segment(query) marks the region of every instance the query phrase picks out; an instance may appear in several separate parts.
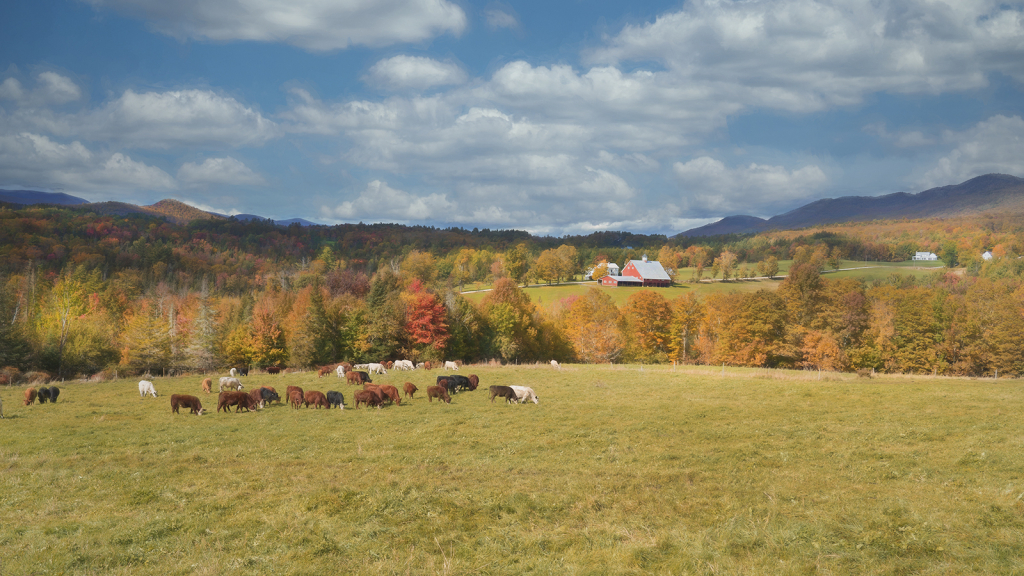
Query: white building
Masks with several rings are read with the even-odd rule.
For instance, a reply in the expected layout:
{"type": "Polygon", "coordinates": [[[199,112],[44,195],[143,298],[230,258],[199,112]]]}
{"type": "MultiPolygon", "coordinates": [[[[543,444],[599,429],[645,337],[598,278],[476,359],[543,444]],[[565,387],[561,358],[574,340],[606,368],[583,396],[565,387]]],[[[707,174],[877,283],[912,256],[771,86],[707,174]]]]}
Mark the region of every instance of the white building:
{"type": "MultiPolygon", "coordinates": [[[[610,263],[606,264],[607,275],[613,276],[617,276],[620,272],[620,268],[614,263],[610,263]]],[[[584,280],[593,280],[592,276],[595,268],[591,268],[587,270],[584,276],[584,280]]]]}
{"type": "Polygon", "coordinates": [[[916,252],[915,256],[912,259],[915,261],[934,261],[938,260],[937,255],[931,252],[916,252]]]}
{"type": "Polygon", "coordinates": [[[987,260],[991,260],[993,257],[992,253],[990,251],[986,251],[982,254],[982,258],[987,261],[987,260]]]}

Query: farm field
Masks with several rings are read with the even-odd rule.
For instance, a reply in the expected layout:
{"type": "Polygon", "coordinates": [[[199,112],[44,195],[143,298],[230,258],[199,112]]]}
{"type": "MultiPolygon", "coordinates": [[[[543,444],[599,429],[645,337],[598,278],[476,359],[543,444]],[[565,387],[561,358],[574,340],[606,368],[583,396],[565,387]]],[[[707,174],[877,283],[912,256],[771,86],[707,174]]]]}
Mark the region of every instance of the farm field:
{"type": "Polygon", "coordinates": [[[23,387],[0,388],[6,419],[0,421],[0,574],[490,574],[1018,574],[1024,571],[1024,400],[1019,381],[899,377],[858,379],[853,375],[696,367],[566,366],[559,370],[543,366],[466,366],[459,373],[480,375],[481,390],[454,395],[450,406],[426,401],[425,389],[442,371],[392,372],[373,381],[398,385],[410,380],[420,388],[416,399],[382,409],[352,409],[352,388],[334,376],[319,380],[314,373],[249,376],[244,384],[344,391],[350,409],[329,411],[275,405],[256,413],[214,413],[217,397],[200,392],[200,377],[155,378],[159,398],[139,398],[136,379],[93,384],[65,382],[58,404],[21,406],[23,387]],[[526,384],[538,391],[540,404],[508,405],[488,402],[487,385],[526,384]],[[170,414],[169,395],[196,394],[210,413],[201,417],[170,414]]]}
{"type": "MultiPolygon", "coordinates": [[[[597,288],[607,293],[618,307],[622,307],[634,292],[646,290],[655,290],[670,300],[688,293],[703,295],[718,293],[743,292],[755,292],[762,289],[775,290],[782,280],[759,279],[755,280],[732,280],[725,282],[679,283],[668,288],[604,287],[595,282],[588,282],[577,284],[531,285],[523,289],[534,303],[542,307],[549,307],[563,298],[575,295],[581,295],[591,288],[597,288]]],[[[944,268],[941,262],[865,262],[843,260],[840,265],[841,270],[824,272],[823,277],[833,279],[854,277],[869,282],[876,280],[883,280],[895,273],[913,276],[919,280],[944,268]]],[[[475,291],[463,294],[469,300],[477,304],[485,298],[486,292],[475,291]]],[[[680,269],[679,278],[686,280],[694,274],[693,268],[680,269]]],[[[787,274],[792,261],[780,261],[780,275],[787,274]]],[[[489,290],[491,285],[473,285],[472,290],[489,290]]],[[[711,271],[705,271],[705,277],[709,276],[711,271]]]]}

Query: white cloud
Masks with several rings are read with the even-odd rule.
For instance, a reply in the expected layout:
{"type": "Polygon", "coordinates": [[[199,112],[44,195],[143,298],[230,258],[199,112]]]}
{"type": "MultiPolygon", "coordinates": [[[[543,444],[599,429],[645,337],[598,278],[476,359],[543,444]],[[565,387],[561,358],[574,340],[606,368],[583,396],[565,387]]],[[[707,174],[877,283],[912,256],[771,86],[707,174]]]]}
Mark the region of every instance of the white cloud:
{"type": "Polygon", "coordinates": [[[925,135],[922,131],[901,131],[894,133],[888,131],[885,123],[875,123],[865,126],[863,129],[866,133],[873,134],[886,141],[890,142],[897,147],[902,148],[913,148],[932,145],[936,143],[936,139],[925,135]]]}
{"type": "Polygon", "coordinates": [[[386,221],[395,219],[403,221],[421,221],[447,217],[456,207],[447,200],[446,194],[432,194],[420,197],[392,188],[381,180],[371,181],[357,199],[349,201],[344,201],[333,207],[323,206],[321,212],[325,218],[350,220],[355,219],[374,221],[386,221]]]}
{"type": "Polygon", "coordinates": [[[1019,176],[1024,176],[1024,157],[1021,153],[1024,148],[1024,120],[1019,116],[1009,116],[996,115],[963,132],[946,132],[943,138],[946,142],[955,145],[954,149],[938,161],[936,165],[921,178],[920,185],[926,188],[960,183],[976,176],[991,173],[1001,173],[1019,176]]]}
{"type": "Polygon", "coordinates": [[[1000,72],[1024,80],[1024,21],[1020,9],[990,1],[950,2],[926,0],[863,2],[844,0],[778,0],[726,1],[696,0],[686,3],[681,11],[660,15],[654,22],[628,26],[589,56],[594,62],[615,64],[625,61],[659,61],[674,78],[707,87],[718,98],[745,105],[803,112],[859,103],[867,93],[882,91],[929,94],[985,87],[987,72],[1000,72]]]}
{"type": "Polygon", "coordinates": [[[397,43],[420,42],[445,33],[461,34],[466,25],[466,15],[459,6],[446,0],[187,0],[171,2],[163,0],[85,0],[97,8],[109,8],[147,21],[157,31],[179,39],[192,38],[220,41],[235,41],[239,40],[286,43],[311,51],[327,51],[347,48],[353,45],[376,47],[397,43]]]}
{"type": "Polygon", "coordinates": [[[0,99],[19,101],[25,97],[25,92],[20,82],[14,78],[6,78],[0,85],[0,99]]]}
{"type": "Polygon", "coordinates": [[[78,141],[67,144],[56,142],[45,136],[31,133],[0,135],[0,182],[33,186],[113,193],[132,191],[166,190],[176,188],[175,180],[158,168],[133,160],[122,152],[109,155],[94,153],[78,141]]]}
{"type": "Polygon", "coordinates": [[[68,78],[52,72],[44,72],[37,75],[38,87],[37,92],[46,100],[54,103],[61,104],[77,100],[82,96],[80,88],[74,82],[68,78]]]}
{"type": "Polygon", "coordinates": [[[401,55],[378,61],[369,71],[369,79],[375,83],[386,87],[399,89],[403,88],[426,89],[434,86],[453,85],[465,83],[467,79],[465,72],[458,66],[452,63],[442,62],[424,57],[401,55]]]}
{"type": "Polygon", "coordinates": [[[828,178],[822,169],[815,165],[810,165],[794,170],[788,170],[780,166],[761,165],[754,163],[738,168],[729,168],[722,162],[707,155],[685,162],[676,162],[673,166],[674,173],[687,196],[688,208],[699,213],[723,215],[730,214],[756,212],[768,202],[776,203],[805,198],[816,192],[820,192],[828,183],[828,178]]]}
{"type": "Polygon", "coordinates": [[[485,11],[484,15],[487,24],[490,28],[495,29],[503,28],[514,29],[519,28],[519,19],[507,8],[492,8],[485,11]]]}
{"type": "Polygon", "coordinates": [[[274,122],[265,118],[257,111],[244,105],[233,98],[202,90],[190,90],[138,93],[128,89],[120,97],[85,115],[68,119],[72,133],[91,139],[117,143],[142,148],[171,148],[181,146],[231,147],[260,145],[279,135],[279,129],[274,122]]]}
{"type": "Polygon", "coordinates": [[[208,158],[201,164],[189,162],[182,165],[177,174],[178,181],[190,186],[221,185],[261,185],[265,184],[264,178],[252,170],[239,160],[230,157],[222,158],[208,158]]]}

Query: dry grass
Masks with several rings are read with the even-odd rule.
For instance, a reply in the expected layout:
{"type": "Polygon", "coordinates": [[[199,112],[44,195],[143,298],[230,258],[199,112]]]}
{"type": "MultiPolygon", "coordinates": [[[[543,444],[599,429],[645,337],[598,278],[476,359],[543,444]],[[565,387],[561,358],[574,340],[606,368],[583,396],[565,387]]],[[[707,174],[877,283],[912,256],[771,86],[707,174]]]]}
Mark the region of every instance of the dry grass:
{"type": "MultiPolygon", "coordinates": [[[[448,406],[421,398],[382,410],[319,411],[276,406],[255,414],[171,415],[169,394],[196,393],[212,412],[215,398],[200,393],[200,377],[154,379],[160,398],[139,400],[136,381],[65,384],[58,405],[21,406],[22,388],[0,389],[7,419],[0,421],[0,574],[1012,574],[1024,571],[1024,428],[1018,382],[886,376],[858,380],[856,375],[738,369],[717,367],[532,365],[527,367],[465,367],[460,373],[478,373],[483,385],[528,384],[538,390],[540,405],[489,404],[486,391],[458,394],[448,406]]],[[[307,373],[249,377],[245,383],[344,391],[350,403],[351,387],[307,373]]],[[[422,391],[440,372],[391,373],[374,380],[394,384],[412,380],[422,391]]]]}

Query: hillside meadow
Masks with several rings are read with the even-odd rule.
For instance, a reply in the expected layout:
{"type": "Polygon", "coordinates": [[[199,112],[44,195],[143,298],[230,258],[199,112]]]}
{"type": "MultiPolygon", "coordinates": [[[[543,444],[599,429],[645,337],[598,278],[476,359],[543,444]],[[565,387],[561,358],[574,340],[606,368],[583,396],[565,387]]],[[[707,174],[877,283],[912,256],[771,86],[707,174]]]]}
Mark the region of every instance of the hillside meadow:
{"type": "Polygon", "coordinates": [[[247,388],[263,384],[344,391],[350,409],[329,411],[273,405],[257,413],[215,413],[215,395],[202,395],[199,377],[156,378],[159,398],[139,399],[136,379],[97,383],[64,383],[58,404],[21,406],[23,387],[0,388],[6,419],[0,421],[0,574],[215,575],[219,574],[1016,574],[1024,570],[1024,403],[1018,380],[887,377],[860,380],[849,374],[702,367],[538,366],[466,366],[460,373],[480,375],[481,390],[457,394],[450,405],[429,403],[422,393],[440,372],[391,373],[373,378],[378,383],[414,382],[421,389],[414,400],[382,409],[352,409],[351,389],[336,377],[319,380],[311,373],[245,377],[247,388]],[[531,384],[540,396],[540,404],[508,405],[488,402],[488,384],[531,384]],[[170,412],[171,393],[198,394],[210,413],[200,417],[170,412]]]}

